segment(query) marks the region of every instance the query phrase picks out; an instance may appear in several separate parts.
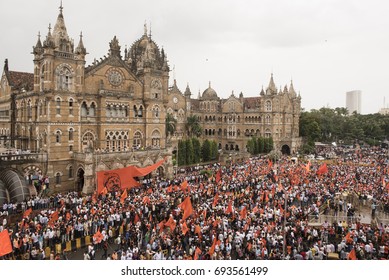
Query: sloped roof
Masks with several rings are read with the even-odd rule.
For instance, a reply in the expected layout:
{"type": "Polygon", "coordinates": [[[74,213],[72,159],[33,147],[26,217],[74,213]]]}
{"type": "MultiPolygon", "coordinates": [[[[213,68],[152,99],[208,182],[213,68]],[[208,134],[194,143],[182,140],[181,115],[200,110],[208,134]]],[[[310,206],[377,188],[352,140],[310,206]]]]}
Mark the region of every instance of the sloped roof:
{"type": "Polygon", "coordinates": [[[260,99],[260,97],[245,97],[244,100],[244,108],[252,109],[257,107],[257,101],[261,100],[260,99]]]}
{"type": "Polygon", "coordinates": [[[12,71],[8,71],[7,75],[8,81],[13,90],[18,90],[25,89],[26,91],[33,90],[34,82],[34,77],[33,73],[20,72],[12,71]]]}

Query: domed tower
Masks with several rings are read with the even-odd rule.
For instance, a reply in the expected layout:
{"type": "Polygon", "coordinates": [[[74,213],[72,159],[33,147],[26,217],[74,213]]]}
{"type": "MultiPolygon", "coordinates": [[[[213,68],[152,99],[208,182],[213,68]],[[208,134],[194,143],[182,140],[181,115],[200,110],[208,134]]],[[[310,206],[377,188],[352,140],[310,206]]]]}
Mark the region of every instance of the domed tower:
{"type": "Polygon", "coordinates": [[[50,25],[45,39],[42,44],[39,34],[37,44],[33,47],[34,63],[34,92],[51,91],[82,92],[82,83],[84,79],[84,71],[86,51],[82,39],[82,34],[76,50],[74,50],[74,41],[68,35],[63,14],[63,8],[61,3],[59,14],[53,30],[50,25]]]}
{"type": "MultiPolygon", "coordinates": [[[[165,106],[168,101],[167,96],[168,91],[169,69],[167,62],[167,58],[164,49],[160,50],[158,46],[151,38],[151,31],[147,35],[147,27],[145,23],[144,28],[144,33],[141,38],[134,42],[129,50],[125,50],[125,60],[134,74],[136,75],[143,84],[143,94],[142,98],[146,111],[145,125],[146,129],[146,135],[156,135],[160,132],[160,135],[165,135],[165,123],[166,113],[165,106]]],[[[153,146],[152,140],[145,140],[151,142],[146,144],[146,146],[153,146]]],[[[162,142],[161,144],[162,148],[164,145],[162,142]]]]}

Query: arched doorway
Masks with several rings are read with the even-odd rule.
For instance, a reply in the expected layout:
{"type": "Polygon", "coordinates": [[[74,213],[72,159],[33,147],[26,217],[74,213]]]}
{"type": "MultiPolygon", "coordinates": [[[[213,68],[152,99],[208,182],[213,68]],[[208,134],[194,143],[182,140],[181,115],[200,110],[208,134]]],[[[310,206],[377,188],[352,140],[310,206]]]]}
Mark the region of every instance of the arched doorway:
{"type": "Polygon", "coordinates": [[[290,147],[287,145],[283,145],[281,149],[282,154],[290,155],[290,147]]]}
{"type": "Polygon", "coordinates": [[[85,173],[83,169],[81,168],[79,168],[77,172],[76,189],[77,192],[82,192],[84,185],[84,173],[85,173]]]}
{"type": "Polygon", "coordinates": [[[165,176],[164,172],[164,168],[161,166],[157,168],[157,175],[160,177],[164,177],[165,176]]]}

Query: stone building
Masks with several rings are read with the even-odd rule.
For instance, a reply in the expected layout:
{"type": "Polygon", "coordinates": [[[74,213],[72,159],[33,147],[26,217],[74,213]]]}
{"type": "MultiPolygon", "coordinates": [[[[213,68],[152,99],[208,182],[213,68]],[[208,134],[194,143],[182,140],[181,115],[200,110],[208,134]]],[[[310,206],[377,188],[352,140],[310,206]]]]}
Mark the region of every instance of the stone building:
{"type": "Polygon", "coordinates": [[[202,128],[201,138],[215,140],[223,153],[243,154],[250,136],[272,137],[277,148],[286,153],[295,153],[300,143],[299,132],[300,96],[296,94],[293,85],[277,90],[272,75],[267,91],[262,90],[256,97],[244,97],[241,92],[237,97],[233,93],[226,99],[221,99],[209,83],[209,88],[194,99],[188,85],[182,94],[175,81],[169,88],[169,68],[165,52],[152,39],[145,25],[143,35],[122,52],[118,39],[114,37],[109,44],[107,55],[87,66],[85,60],[88,53],[80,34],[77,45],[67,34],[62,5],[54,27],[49,26],[46,37],[38,39],[32,51],[34,66],[33,73],[12,72],[6,59],[0,85],[0,145],[2,150],[14,154],[30,154],[29,160],[9,161],[7,168],[18,170],[20,175],[26,176],[40,174],[49,176],[51,188],[57,191],[75,190],[90,194],[95,186],[95,171],[120,168],[130,165],[147,166],[166,157],[166,162],[155,173],[168,177],[173,175],[172,152],[180,138],[185,137],[185,124],[188,116],[197,116],[202,128]],[[166,117],[169,112],[177,121],[176,133],[166,136],[166,117]],[[36,153],[45,156],[33,157],[36,153]]]}

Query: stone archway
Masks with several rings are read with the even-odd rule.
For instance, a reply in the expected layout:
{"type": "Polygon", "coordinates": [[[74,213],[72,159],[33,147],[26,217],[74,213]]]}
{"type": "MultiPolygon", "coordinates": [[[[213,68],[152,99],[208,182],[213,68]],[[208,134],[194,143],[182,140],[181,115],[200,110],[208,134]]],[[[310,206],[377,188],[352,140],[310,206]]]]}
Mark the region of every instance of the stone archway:
{"type": "Polygon", "coordinates": [[[77,172],[76,189],[77,192],[81,192],[83,191],[84,183],[84,176],[85,172],[83,168],[79,168],[77,172]]]}
{"type": "Polygon", "coordinates": [[[290,155],[290,147],[289,146],[285,144],[285,145],[282,146],[281,150],[282,154],[290,155]]]}

